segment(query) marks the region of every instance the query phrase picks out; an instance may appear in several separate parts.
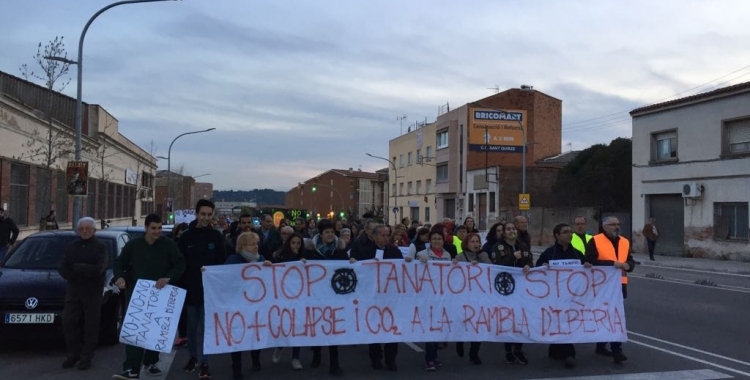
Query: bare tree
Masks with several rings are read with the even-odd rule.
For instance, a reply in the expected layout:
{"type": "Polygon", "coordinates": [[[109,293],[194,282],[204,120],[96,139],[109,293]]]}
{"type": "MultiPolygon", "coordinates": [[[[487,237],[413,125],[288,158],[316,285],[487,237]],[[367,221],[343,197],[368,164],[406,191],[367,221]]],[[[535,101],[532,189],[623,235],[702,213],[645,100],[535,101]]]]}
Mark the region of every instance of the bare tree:
{"type": "Polygon", "coordinates": [[[105,113],[106,120],[105,121],[105,125],[103,129],[97,133],[97,141],[98,145],[93,149],[91,151],[96,158],[95,165],[96,169],[92,171],[103,181],[109,181],[110,178],[114,170],[110,167],[108,168],[106,164],[107,160],[108,159],[119,154],[118,150],[112,151],[110,141],[111,137],[107,134],[107,130],[114,124],[110,115],[105,113]]]}
{"type": "MultiPolygon", "coordinates": [[[[153,190],[155,174],[154,169],[143,160],[139,158],[136,169],[137,180],[136,187],[136,198],[133,207],[137,207],[138,199],[142,202],[146,201],[149,202],[153,202],[153,194],[151,190],[153,190]]],[[[157,150],[157,145],[152,139],[143,149],[148,152],[150,156],[155,157],[157,150]]],[[[156,211],[152,208],[147,212],[152,212],[156,211]]],[[[134,210],[134,215],[138,214],[138,210],[134,210]]]]}
{"type": "Polygon", "coordinates": [[[58,128],[53,125],[53,98],[54,92],[61,92],[70,82],[70,78],[64,78],[68,73],[70,64],[46,58],[49,57],[68,58],[62,37],[58,36],[45,45],[40,42],[36,53],[32,58],[39,67],[39,71],[30,70],[27,64],[22,64],[19,70],[26,81],[42,81],[47,89],[48,98],[43,110],[38,110],[34,113],[47,120],[46,131],[36,128],[30,132],[29,138],[22,146],[28,150],[18,158],[25,159],[42,164],[44,168],[45,182],[48,186],[43,191],[46,204],[52,205],[51,177],[53,169],[61,169],[60,160],[70,156],[74,153],[73,131],[65,128],[58,128]]]}

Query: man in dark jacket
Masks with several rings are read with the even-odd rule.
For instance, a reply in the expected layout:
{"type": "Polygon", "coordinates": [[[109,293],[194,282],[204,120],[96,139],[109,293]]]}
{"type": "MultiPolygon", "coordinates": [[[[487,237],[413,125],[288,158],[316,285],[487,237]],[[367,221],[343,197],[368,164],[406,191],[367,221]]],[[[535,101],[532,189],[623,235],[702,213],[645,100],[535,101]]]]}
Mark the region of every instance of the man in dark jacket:
{"type": "Polygon", "coordinates": [[[359,238],[352,237],[353,241],[351,245],[351,255],[356,258],[357,253],[366,251],[370,249],[374,246],[373,239],[373,229],[378,223],[372,219],[368,219],[364,224],[364,233],[359,238]]]}
{"type": "MultiPolygon", "coordinates": [[[[388,229],[385,225],[379,224],[372,229],[372,235],[374,238],[373,244],[365,247],[356,252],[352,251],[352,258],[358,260],[369,260],[377,258],[378,251],[383,251],[382,259],[403,259],[403,256],[397,247],[389,243],[389,238],[388,229]]],[[[372,368],[378,370],[384,368],[382,360],[385,353],[385,367],[390,371],[397,371],[397,366],[395,361],[398,350],[398,343],[385,343],[382,348],[380,343],[369,344],[369,353],[372,368]]]]}
{"type": "Polygon", "coordinates": [[[206,199],[200,199],[196,205],[195,212],[196,218],[182,235],[177,243],[186,260],[186,268],[182,281],[187,291],[186,300],[188,347],[190,357],[188,362],[183,369],[186,372],[193,372],[200,365],[200,378],[210,378],[207,354],[203,354],[198,358],[198,346],[202,347],[202,337],[198,333],[199,326],[203,326],[205,318],[204,311],[204,293],[201,268],[205,266],[225,264],[226,258],[224,247],[224,239],[221,233],[211,226],[211,222],[215,207],[213,202],[206,199]]]}
{"type": "Polygon", "coordinates": [[[2,260],[10,247],[15,243],[19,234],[19,230],[17,226],[13,220],[9,217],[7,215],[4,209],[0,207],[0,260],[2,260]]]}
{"type": "MultiPolygon", "coordinates": [[[[137,279],[152,280],[156,281],[156,288],[160,289],[181,277],[185,269],[185,260],[176,243],[172,239],[162,236],[162,218],[156,214],[151,214],[145,217],[145,233],[143,237],[134,238],[125,244],[120,255],[116,258],[113,269],[115,281],[115,285],[122,289],[127,289],[127,294],[132,295],[137,279]]],[[[123,365],[124,373],[113,375],[113,379],[139,379],[141,366],[145,366],[145,371],[151,376],[159,376],[163,372],[155,365],[159,360],[159,352],[147,350],[139,347],[127,345],[125,349],[126,360],[123,365]]]]}
{"type": "Polygon", "coordinates": [[[517,230],[518,236],[518,240],[524,243],[527,247],[531,248],[531,237],[528,231],[528,219],[524,216],[519,215],[515,217],[515,223],[517,230]]]}
{"type": "MultiPolygon", "coordinates": [[[[547,266],[555,266],[557,260],[575,260],[586,267],[591,267],[591,263],[585,263],[584,254],[571,246],[571,240],[573,232],[570,226],[566,224],[558,224],[553,229],[553,233],[555,240],[555,244],[544,251],[539,257],[536,263],[537,267],[544,265],[547,266]]],[[[573,344],[550,344],[548,351],[548,356],[553,359],[560,360],[564,360],[564,364],[566,368],[572,368],[576,365],[575,360],[576,352],[573,344]]]]}
{"type": "Polygon", "coordinates": [[[271,257],[276,250],[280,248],[283,243],[279,230],[275,227],[272,215],[265,214],[262,219],[260,228],[256,232],[261,239],[260,253],[266,257],[271,257]]]}
{"type": "Polygon", "coordinates": [[[109,253],[106,246],[95,238],[96,222],[93,218],[85,217],[79,220],[77,230],[79,237],[67,245],[59,270],[60,275],[67,281],[67,285],[62,320],[67,350],[67,357],[62,364],[62,368],[71,368],[80,360],[78,370],[88,370],[91,366],[91,360],[98,342],[101,309],[102,291],[105,280],[104,275],[109,262],[109,253]]]}

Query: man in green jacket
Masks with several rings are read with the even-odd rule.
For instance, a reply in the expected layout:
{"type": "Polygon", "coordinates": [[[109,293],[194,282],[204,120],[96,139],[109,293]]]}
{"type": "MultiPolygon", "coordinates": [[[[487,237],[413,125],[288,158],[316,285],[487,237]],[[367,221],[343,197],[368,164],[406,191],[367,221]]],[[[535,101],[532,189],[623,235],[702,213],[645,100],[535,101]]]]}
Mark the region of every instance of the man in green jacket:
{"type": "MultiPolygon", "coordinates": [[[[137,280],[142,279],[156,281],[156,288],[161,289],[172,281],[177,281],[182,275],[185,270],[185,260],[176,243],[162,235],[162,218],[156,214],[149,214],[145,220],[145,236],[131,240],[124,246],[121,253],[114,263],[114,270],[115,285],[122,289],[127,289],[127,294],[132,295],[137,280]]],[[[148,374],[154,376],[162,375],[162,371],[155,365],[159,359],[159,353],[134,346],[126,345],[126,359],[123,365],[124,373],[114,375],[112,379],[140,379],[140,370],[142,365],[148,374]]]]}

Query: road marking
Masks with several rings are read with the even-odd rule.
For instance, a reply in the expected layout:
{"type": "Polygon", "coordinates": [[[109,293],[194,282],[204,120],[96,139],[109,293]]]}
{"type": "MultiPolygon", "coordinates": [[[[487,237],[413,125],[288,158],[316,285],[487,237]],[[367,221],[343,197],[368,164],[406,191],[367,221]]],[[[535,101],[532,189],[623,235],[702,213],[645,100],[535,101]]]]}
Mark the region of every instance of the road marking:
{"type": "Polygon", "coordinates": [[[694,348],[680,344],[664,340],[646,335],[637,333],[636,332],[628,331],[628,335],[629,334],[635,335],[639,337],[648,339],[662,343],[678,347],[684,349],[700,353],[704,355],[715,357],[721,359],[739,364],[750,367],[750,363],[739,360],[733,358],[720,355],[716,354],[706,351],[694,348]]]}
{"type": "Polygon", "coordinates": [[[663,348],[652,345],[634,340],[628,338],[628,342],[639,345],[659,351],[690,360],[717,368],[727,371],[735,373],[750,378],[750,373],[738,370],[725,366],[715,363],[711,362],[688,355],[683,354],[663,348]]]}
{"type": "Polygon", "coordinates": [[[590,376],[582,376],[558,378],[533,379],[536,380],[564,380],[568,379],[585,380],[667,380],[708,380],[734,378],[732,376],[709,369],[703,369],[701,370],[694,370],[672,371],[660,372],[638,373],[612,375],[590,376]]]}
{"type": "Polygon", "coordinates": [[[634,274],[628,274],[628,277],[631,277],[649,280],[656,281],[672,283],[684,285],[697,286],[706,289],[712,289],[728,291],[750,294],[750,289],[737,287],[728,287],[724,285],[713,286],[701,285],[685,280],[663,279],[651,278],[644,275],[634,274]]]}
{"type": "Polygon", "coordinates": [[[750,278],[750,275],[743,274],[739,274],[717,271],[709,271],[694,269],[684,268],[670,267],[654,265],[642,264],[638,267],[644,267],[660,269],[671,270],[683,271],[710,274],[714,274],[732,276],[750,278]]]}
{"type": "Polygon", "coordinates": [[[419,353],[423,353],[424,351],[423,349],[418,346],[414,343],[410,342],[405,342],[406,345],[411,348],[415,351],[419,353]]]}

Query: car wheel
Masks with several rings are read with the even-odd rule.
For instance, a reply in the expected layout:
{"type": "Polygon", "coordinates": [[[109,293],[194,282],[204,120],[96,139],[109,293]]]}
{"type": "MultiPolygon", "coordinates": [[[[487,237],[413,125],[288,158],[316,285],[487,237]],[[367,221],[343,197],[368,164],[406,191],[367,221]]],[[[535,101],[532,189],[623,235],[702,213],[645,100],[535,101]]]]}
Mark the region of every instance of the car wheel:
{"type": "Polygon", "coordinates": [[[100,343],[103,345],[116,345],[119,341],[120,329],[122,324],[123,316],[123,309],[120,297],[112,297],[107,303],[102,313],[100,332],[100,343]]]}

